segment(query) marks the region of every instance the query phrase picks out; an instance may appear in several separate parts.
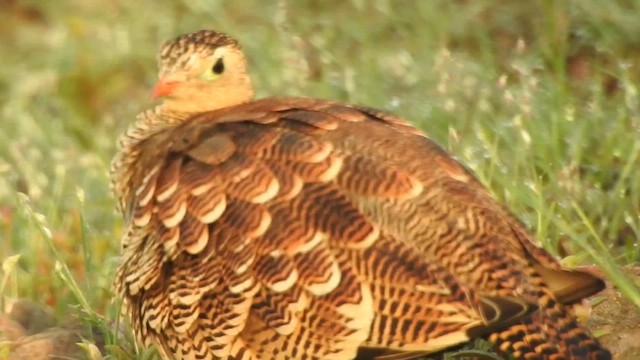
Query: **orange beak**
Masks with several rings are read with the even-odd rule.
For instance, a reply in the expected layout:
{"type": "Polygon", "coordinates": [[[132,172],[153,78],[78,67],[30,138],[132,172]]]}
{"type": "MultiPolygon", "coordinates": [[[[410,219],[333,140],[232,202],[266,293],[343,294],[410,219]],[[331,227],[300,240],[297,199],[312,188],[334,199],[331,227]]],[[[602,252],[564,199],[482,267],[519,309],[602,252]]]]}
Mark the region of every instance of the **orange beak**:
{"type": "Polygon", "coordinates": [[[180,83],[179,81],[173,81],[162,79],[160,79],[153,88],[152,95],[153,99],[164,97],[170,95],[180,83]]]}

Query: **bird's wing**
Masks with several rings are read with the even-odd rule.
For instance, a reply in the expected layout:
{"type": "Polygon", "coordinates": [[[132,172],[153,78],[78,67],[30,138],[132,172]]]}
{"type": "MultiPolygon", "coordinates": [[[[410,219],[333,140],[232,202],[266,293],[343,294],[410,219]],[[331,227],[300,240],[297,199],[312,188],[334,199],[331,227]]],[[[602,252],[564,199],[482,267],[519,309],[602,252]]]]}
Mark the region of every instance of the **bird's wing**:
{"type": "Polygon", "coordinates": [[[529,284],[530,256],[513,232],[507,215],[470,172],[403,120],[369,110],[319,100],[301,99],[268,99],[200,115],[168,131],[160,132],[136,148],[138,159],[126,177],[130,191],[126,201],[129,227],[118,282],[122,293],[131,305],[133,324],[140,338],[160,344],[166,354],[196,354],[202,359],[229,356],[233,358],[302,358],[343,359],[355,357],[358,346],[432,352],[460,343],[495,326],[502,326],[535,308],[534,284],[529,284]]]}

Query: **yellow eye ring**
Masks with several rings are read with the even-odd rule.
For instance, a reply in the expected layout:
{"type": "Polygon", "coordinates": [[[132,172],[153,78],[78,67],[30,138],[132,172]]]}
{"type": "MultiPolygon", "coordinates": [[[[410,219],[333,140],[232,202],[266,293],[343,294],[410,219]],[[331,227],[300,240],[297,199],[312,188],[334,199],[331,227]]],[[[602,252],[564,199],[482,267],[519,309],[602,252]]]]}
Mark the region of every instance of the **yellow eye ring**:
{"type": "Polygon", "coordinates": [[[211,81],[217,79],[225,70],[225,65],[223,60],[220,56],[214,63],[214,64],[207,68],[206,69],[200,76],[200,78],[204,80],[211,81]]]}

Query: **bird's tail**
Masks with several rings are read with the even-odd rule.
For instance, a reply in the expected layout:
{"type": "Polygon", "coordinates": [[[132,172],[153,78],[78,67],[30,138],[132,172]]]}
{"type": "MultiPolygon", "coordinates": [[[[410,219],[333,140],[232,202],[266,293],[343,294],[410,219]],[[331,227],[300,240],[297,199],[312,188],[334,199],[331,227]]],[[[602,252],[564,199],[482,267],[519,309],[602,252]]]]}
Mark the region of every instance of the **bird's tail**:
{"type": "Polygon", "coordinates": [[[570,308],[557,302],[549,290],[541,290],[539,304],[540,308],[518,324],[513,325],[505,330],[490,335],[489,340],[495,344],[498,352],[508,354],[516,359],[539,360],[612,360],[612,354],[605,348],[585,329],[578,323],[570,308]]]}

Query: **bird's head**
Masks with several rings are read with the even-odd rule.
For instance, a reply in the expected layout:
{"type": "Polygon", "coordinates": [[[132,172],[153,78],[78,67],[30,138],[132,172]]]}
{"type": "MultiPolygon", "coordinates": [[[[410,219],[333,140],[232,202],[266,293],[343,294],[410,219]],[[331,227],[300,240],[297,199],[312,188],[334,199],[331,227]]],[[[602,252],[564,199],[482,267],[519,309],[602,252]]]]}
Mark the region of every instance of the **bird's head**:
{"type": "Polygon", "coordinates": [[[159,79],[153,90],[153,97],[164,100],[163,106],[167,109],[185,113],[199,113],[236,105],[250,101],[253,96],[253,90],[249,76],[247,72],[246,59],[236,40],[222,33],[209,30],[202,30],[197,32],[182,35],[165,43],[162,48],[159,55],[159,79]]]}

